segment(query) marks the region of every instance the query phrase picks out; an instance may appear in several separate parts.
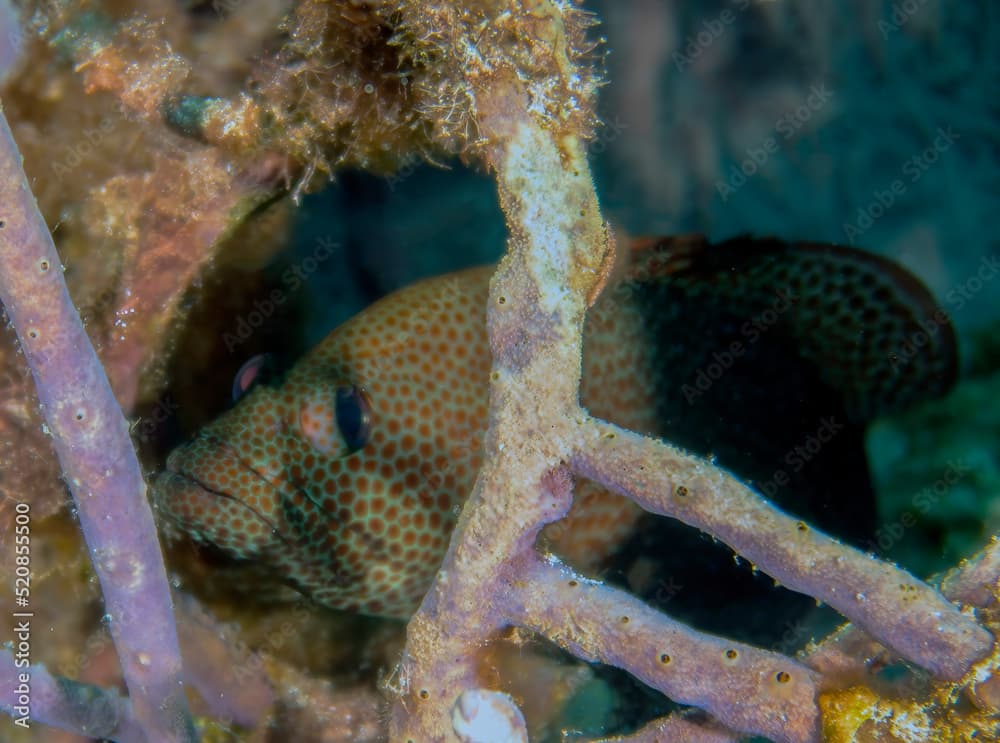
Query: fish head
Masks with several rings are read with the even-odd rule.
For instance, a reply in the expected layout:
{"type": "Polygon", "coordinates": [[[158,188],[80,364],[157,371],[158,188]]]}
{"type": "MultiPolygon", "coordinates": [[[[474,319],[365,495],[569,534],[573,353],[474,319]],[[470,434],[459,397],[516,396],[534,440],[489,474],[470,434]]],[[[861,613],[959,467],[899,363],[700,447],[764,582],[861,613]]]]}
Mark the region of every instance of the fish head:
{"type": "Polygon", "coordinates": [[[435,279],[396,293],[342,325],[295,365],[279,385],[256,384],[228,411],[170,454],[164,471],[153,481],[153,498],[169,529],[211,546],[235,559],[252,561],[319,602],[334,608],[385,616],[407,616],[419,602],[443,557],[460,505],[470,491],[480,462],[490,356],[482,328],[487,274],[483,273],[470,297],[462,281],[450,295],[435,279]]]}
{"type": "Polygon", "coordinates": [[[152,481],[153,501],[171,526],[189,535],[198,542],[212,545],[235,559],[256,560],[264,558],[274,549],[280,549],[284,537],[289,537],[289,526],[283,514],[292,492],[279,470],[281,449],[292,443],[293,437],[276,415],[276,391],[268,387],[259,386],[245,396],[238,407],[229,411],[201,430],[194,439],[172,451],[162,472],[152,481]]]}

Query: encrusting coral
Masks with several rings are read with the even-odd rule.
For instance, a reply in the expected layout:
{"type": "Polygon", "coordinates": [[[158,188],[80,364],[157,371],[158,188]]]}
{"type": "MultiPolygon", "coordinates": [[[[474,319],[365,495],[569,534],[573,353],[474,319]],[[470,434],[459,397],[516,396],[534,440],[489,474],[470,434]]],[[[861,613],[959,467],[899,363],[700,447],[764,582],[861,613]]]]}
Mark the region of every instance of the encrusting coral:
{"type": "MultiPolygon", "coordinates": [[[[1000,570],[995,541],[943,591],[958,604],[900,569],[844,546],[785,514],[711,463],[592,417],[578,402],[584,318],[617,266],[614,238],[601,214],[586,156],[597,84],[585,33],[592,18],[566,0],[303,2],[290,9],[280,42],[264,23],[253,34],[268,51],[250,65],[192,65],[196,47],[170,9],[156,22],[157,7],[56,3],[40,6],[33,20],[39,56],[58,68],[57,55],[71,60],[86,90],[121,103],[132,117],[125,126],[161,147],[140,176],[115,174],[91,208],[105,207],[105,228],[124,239],[112,263],[121,269],[97,280],[112,288],[97,348],[125,410],[143,395],[138,376],[164,353],[164,335],[183,313],[182,295],[241,221],[287,189],[295,196],[344,164],[387,170],[410,155],[458,154],[493,171],[511,239],[490,286],[486,321],[492,354],[489,421],[479,478],[460,516],[436,580],[409,624],[401,660],[385,687],[392,701],[389,739],[408,742],[497,740],[492,721],[506,721],[505,741],[528,739],[513,698],[483,688],[479,669],[485,643],[513,627],[534,632],[585,660],[617,665],[675,700],[702,708],[713,720],[673,715],[624,740],[731,740],[748,732],[786,741],[870,739],[874,729],[849,725],[864,710],[933,710],[928,729],[996,736],[995,611],[1000,570]],[[653,512],[673,516],[724,541],[782,583],[824,601],[853,621],[855,626],[799,660],[695,631],[535,550],[536,536],[570,509],[574,474],[589,478],[653,512]],[[880,698],[868,668],[875,657],[911,661],[934,677],[897,704],[880,698]],[[130,184],[146,183],[145,198],[128,205],[130,184]]],[[[123,450],[124,425],[64,288],[58,261],[23,179],[13,143],[8,139],[2,159],[5,213],[0,216],[4,305],[25,351],[101,583],[129,697],[63,683],[35,666],[33,718],[81,732],[79,697],[106,712],[100,733],[121,741],[194,738],[179,687],[180,670],[163,569],[135,458],[123,450]],[[104,516],[130,502],[129,529],[109,529],[104,516]],[[128,550],[131,580],[108,555],[113,549],[128,550]],[[74,462],[98,463],[96,485],[74,469],[74,462]],[[91,376],[82,389],[51,386],[78,380],[76,363],[91,376]],[[42,306],[25,287],[48,291],[42,306]]],[[[369,740],[370,700],[358,693],[345,739],[369,740]]],[[[225,674],[189,662],[186,679],[210,700],[225,674]]],[[[212,632],[197,631],[198,611],[178,600],[181,634],[208,648],[212,632]]],[[[3,709],[13,711],[14,656],[0,655],[3,709]]],[[[329,692],[301,683],[314,706],[337,704],[329,692]]],[[[220,717],[256,723],[253,713],[235,701],[220,717]]],[[[249,685],[263,705],[273,699],[265,682],[249,685]]],[[[18,136],[16,101],[4,106],[18,136]]],[[[245,18],[236,6],[224,9],[230,19],[245,18]]],[[[253,669],[254,680],[282,676],[253,669]]]]}

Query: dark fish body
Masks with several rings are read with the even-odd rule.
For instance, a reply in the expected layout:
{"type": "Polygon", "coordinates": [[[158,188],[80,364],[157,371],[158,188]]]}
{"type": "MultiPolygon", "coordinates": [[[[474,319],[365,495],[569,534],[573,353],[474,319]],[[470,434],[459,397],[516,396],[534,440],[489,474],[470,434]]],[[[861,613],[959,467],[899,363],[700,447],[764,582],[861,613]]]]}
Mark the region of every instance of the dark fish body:
{"type": "MultiPolygon", "coordinates": [[[[641,281],[631,288],[655,355],[656,433],[687,450],[711,457],[786,510],[862,549],[872,543],[877,514],[865,450],[865,428],[868,420],[944,394],[957,378],[957,349],[952,325],[920,282],[891,261],[849,247],[740,238],[711,246],[701,238],[679,238],[663,242],[645,241],[646,277],[669,276],[668,281],[641,281]]],[[[810,639],[789,627],[813,606],[812,599],[780,589],[744,561],[737,563],[730,549],[689,528],[663,518],[647,517],[611,562],[611,573],[624,577],[640,562],[659,576],[640,591],[649,600],[669,607],[670,612],[703,628],[763,644],[810,639]]]]}

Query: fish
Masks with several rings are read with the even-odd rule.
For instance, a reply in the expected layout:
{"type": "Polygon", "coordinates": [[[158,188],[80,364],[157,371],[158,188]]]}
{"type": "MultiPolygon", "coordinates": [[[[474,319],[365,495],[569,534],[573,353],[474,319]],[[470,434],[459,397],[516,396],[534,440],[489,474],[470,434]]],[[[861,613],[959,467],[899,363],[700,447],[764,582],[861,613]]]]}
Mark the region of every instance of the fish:
{"type": "MultiPolygon", "coordinates": [[[[482,464],[491,360],[486,328],[487,287],[494,266],[483,266],[420,281],[384,297],[337,328],[282,376],[259,374],[265,364],[252,359],[237,376],[235,405],[173,450],[151,484],[152,501],[167,536],[209,546],[236,561],[250,563],[328,608],[403,619],[415,610],[438,570],[461,508],[482,464]]],[[[892,261],[853,247],[742,236],[714,244],[699,235],[634,239],[624,252],[623,265],[586,315],[580,402],[594,415],[640,432],[665,437],[739,471],[747,452],[774,423],[774,395],[795,415],[807,398],[818,394],[845,426],[863,426],[867,420],[946,393],[957,379],[957,344],[952,326],[921,282],[892,261]],[[760,400],[747,393],[746,379],[781,383],[760,400]]],[[[643,513],[633,503],[586,480],[577,481],[570,515],[542,531],[539,547],[594,575],[632,538],[643,513]]],[[[820,512],[837,496],[825,491],[819,495],[820,512]]],[[[873,522],[873,503],[856,506],[873,522]]],[[[846,458],[857,463],[853,444],[846,458]]],[[[856,513],[842,520],[856,526],[856,513]]]]}

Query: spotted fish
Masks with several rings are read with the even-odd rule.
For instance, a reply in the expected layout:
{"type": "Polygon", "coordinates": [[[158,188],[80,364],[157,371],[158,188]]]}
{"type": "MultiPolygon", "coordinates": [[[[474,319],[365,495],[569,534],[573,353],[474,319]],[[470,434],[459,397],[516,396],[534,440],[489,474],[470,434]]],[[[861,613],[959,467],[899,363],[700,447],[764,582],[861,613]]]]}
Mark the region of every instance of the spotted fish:
{"type": "MultiPolygon", "coordinates": [[[[459,510],[481,466],[491,360],[485,329],[485,308],[491,267],[480,267],[424,281],[390,294],[336,329],[277,382],[248,385],[257,367],[238,376],[239,403],[172,452],[152,488],[155,505],[170,530],[267,569],[278,579],[332,608],[402,618],[414,610],[438,568],[459,510]]],[[[587,315],[581,402],[596,415],[646,433],[675,435],[679,418],[660,404],[666,396],[677,405],[732,388],[758,347],[779,339],[787,359],[813,370],[816,379],[842,399],[845,415],[865,419],[947,391],[956,375],[955,340],[949,322],[938,320],[932,298],[917,280],[890,261],[847,247],[740,238],[713,245],[699,237],[636,240],[628,252],[628,266],[587,315]],[[702,333],[706,317],[719,329],[721,308],[725,332],[702,333]],[[915,352],[902,354],[926,328],[928,339],[915,352]]],[[[586,481],[579,481],[571,516],[543,531],[544,545],[583,570],[592,570],[628,537],[640,513],[634,506],[586,481]]]]}

